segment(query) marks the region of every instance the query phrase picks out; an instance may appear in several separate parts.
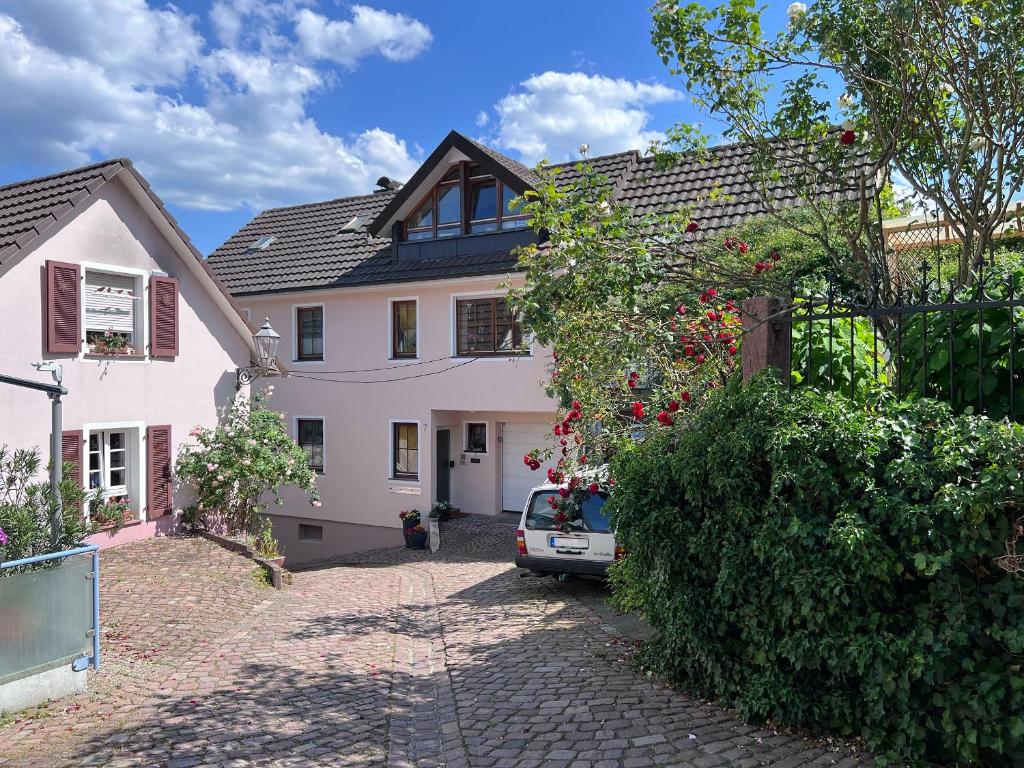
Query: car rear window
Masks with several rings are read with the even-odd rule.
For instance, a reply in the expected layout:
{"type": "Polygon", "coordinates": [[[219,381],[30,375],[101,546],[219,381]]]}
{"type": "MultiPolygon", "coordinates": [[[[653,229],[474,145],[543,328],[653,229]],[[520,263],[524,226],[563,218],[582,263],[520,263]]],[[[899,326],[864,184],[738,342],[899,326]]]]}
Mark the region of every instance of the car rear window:
{"type": "MultiPolygon", "coordinates": [[[[607,496],[603,494],[593,494],[587,493],[582,508],[582,519],[573,521],[567,525],[569,529],[600,533],[611,533],[610,517],[603,511],[607,496]]],[[[559,530],[554,520],[555,511],[549,504],[549,498],[560,496],[557,491],[538,491],[533,495],[527,512],[526,527],[531,530],[559,530]]]]}

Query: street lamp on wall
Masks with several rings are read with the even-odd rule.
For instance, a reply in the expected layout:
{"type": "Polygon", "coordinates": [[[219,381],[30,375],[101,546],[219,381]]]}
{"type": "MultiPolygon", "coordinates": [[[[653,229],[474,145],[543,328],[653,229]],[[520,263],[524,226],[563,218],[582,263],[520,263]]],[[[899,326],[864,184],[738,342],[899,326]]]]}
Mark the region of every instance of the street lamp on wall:
{"type": "Polygon", "coordinates": [[[257,378],[276,375],[275,360],[280,339],[280,335],[276,333],[270,324],[269,318],[265,318],[261,327],[253,336],[257,354],[256,364],[245,368],[238,368],[236,374],[236,388],[249,384],[257,378]]]}

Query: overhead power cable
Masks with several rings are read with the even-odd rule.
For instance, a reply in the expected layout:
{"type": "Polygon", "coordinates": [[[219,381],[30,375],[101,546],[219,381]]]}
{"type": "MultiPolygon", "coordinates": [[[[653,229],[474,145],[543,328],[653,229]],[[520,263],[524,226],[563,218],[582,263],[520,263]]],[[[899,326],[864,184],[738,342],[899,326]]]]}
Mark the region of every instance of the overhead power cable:
{"type": "Polygon", "coordinates": [[[289,372],[284,376],[287,378],[295,378],[323,382],[349,384],[377,384],[390,383],[410,380],[442,374],[447,372],[470,364],[477,361],[480,358],[474,358],[448,367],[440,370],[410,375],[408,376],[383,379],[367,380],[351,380],[328,378],[312,375],[289,372]]]}
{"type": "Polygon", "coordinates": [[[391,371],[403,368],[424,365],[452,359],[450,355],[442,357],[426,360],[405,363],[396,361],[395,365],[373,368],[357,369],[326,371],[322,371],[316,370],[317,374],[329,374],[327,375],[387,371],[391,371]]]}

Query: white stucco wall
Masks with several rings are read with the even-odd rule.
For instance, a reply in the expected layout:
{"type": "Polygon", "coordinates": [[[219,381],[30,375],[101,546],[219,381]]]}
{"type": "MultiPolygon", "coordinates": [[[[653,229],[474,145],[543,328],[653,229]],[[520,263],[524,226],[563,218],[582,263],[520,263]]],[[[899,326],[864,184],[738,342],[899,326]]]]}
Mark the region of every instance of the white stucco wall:
{"type": "MultiPolygon", "coordinates": [[[[118,179],[104,185],[81,213],[27,253],[0,268],[0,323],[6,348],[0,362],[0,370],[11,375],[50,383],[49,373],[35,373],[30,362],[52,359],[64,365],[64,384],[70,393],[64,399],[64,430],[75,430],[87,425],[130,422],[143,426],[171,424],[174,457],[194,424],[214,425],[219,410],[229,403],[235,391],[234,369],[249,362],[249,349],[246,340],[188,266],[164,223],[155,224],[126,185],[118,179]],[[174,359],[127,361],[45,353],[44,274],[46,260],[77,263],[88,262],[121,268],[164,272],[179,279],[179,355],[174,359]]],[[[48,457],[51,405],[44,394],[0,384],[0,443],[15,447],[39,447],[45,462],[48,457]]],[[[157,526],[145,525],[123,531],[118,540],[150,534],[157,526]]],[[[145,476],[145,445],[140,451],[141,475],[145,476]]],[[[181,495],[176,491],[175,505],[180,507],[181,495]]]]}
{"type": "Polygon", "coordinates": [[[454,296],[495,295],[502,278],[448,280],[262,297],[236,297],[237,304],[250,310],[254,325],[267,316],[282,337],[280,354],[293,373],[367,384],[314,381],[297,377],[276,381],[271,406],[285,411],[293,429],[295,416],[324,418],[325,472],[319,479],[323,507],[313,510],[300,494],[287,492],[285,506],[272,512],[303,518],[399,528],[400,510],[416,507],[425,514],[436,495],[433,457],[437,427],[451,427],[451,454],[457,465],[451,474],[452,502],[472,513],[497,513],[500,506],[500,451],[495,424],[502,421],[550,422],[556,406],[542,390],[549,358],[547,352],[535,344],[531,357],[454,359],[454,296]],[[390,480],[390,421],[419,421],[420,478],[416,483],[390,480]],[[418,299],[418,361],[390,361],[390,298],[418,299]],[[323,304],[325,358],[323,363],[294,362],[295,307],[323,304]],[[463,421],[487,421],[489,450],[478,464],[460,464],[463,421]],[[383,380],[435,372],[440,373],[402,381],[383,380]],[[351,373],[373,368],[384,370],[351,373]]]}

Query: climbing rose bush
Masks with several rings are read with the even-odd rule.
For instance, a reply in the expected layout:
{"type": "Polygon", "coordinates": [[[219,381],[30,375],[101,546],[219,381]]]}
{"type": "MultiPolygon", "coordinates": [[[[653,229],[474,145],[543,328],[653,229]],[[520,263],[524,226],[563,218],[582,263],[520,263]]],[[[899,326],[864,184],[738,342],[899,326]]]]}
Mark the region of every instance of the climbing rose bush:
{"type": "Polygon", "coordinates": [[[214,428],[195,427],[190,434],[194,441],[182,447],[176,463],[178,479],[195,489],[196,503],[189,515],[200,528],[222,523],[230,533],[257,536],[263,532],[264,496],[271,493],[276,504],[281,505],[280,491],[283,486],[294,486],[306,492],[312,505],[320,506],[314,471],[309,468],[307,456],[286,432],[283,415],[266,407],[268,395],[254,394],[249,399],[239,398],[227,412],[221,424],[214,428]]]}

